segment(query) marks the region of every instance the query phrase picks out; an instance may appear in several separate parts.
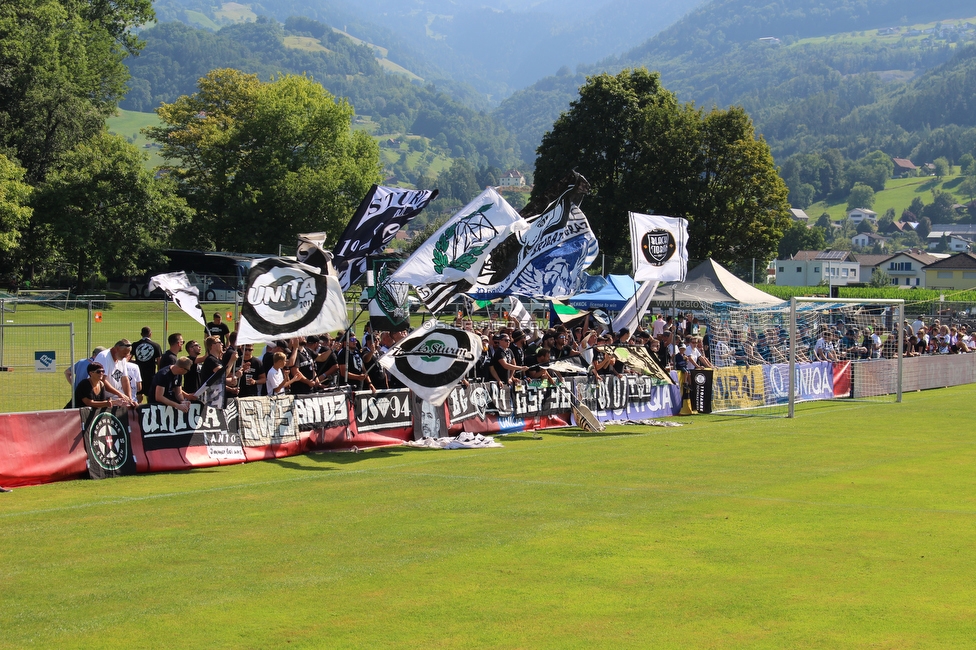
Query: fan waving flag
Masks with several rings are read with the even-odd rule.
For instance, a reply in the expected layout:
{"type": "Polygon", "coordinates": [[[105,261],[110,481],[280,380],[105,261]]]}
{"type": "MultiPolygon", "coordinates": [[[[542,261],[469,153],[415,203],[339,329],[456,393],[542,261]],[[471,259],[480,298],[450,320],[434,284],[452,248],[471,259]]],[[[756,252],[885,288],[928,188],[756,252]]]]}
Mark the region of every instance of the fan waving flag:
{"type": "Polygon", "coordinates": [[[438,312],[455,296],[468,290],[475,282],[488,256],[510,233],[524,229],[529,226],[510,205],[493,188],[489,188],[456,214],[414,252],[391,276],[392,281],[408,283],[417,288],[418,294],[432,312],[438,312]]]}
{"type": "Polygon", "coordinates": [[[687,270],[688,255],[687,248],[688,235],[687,230],[687,219],[629,212],[632,249],[634,267],[634,280],[639,281],[666,282],[674,281],[679,282],[684,281],[687,270]]]}
{"type": "Polygon", "coordinates": [[[480,337],[472,332],[450,327],[434,319],[429,321],[394,346],[384,355],[378,359],[378,363],[422,399],[435,406],[441,406],[455,387],[474,366],[480,357],[482,348],[480,337]]]}
{"type": "Polygon", "coordinates": [[[338,280],[333,276],[319,273],[317,268],[279,258],[263,258],[254,261],[248,274],[237,340],[238,344],[270,341],[346,329],[348,325],[346,306],[338,280]]]}
{"type": "Polygon", "coordinates": [[[346,290],[365,273],[367,256],[381,253],[401,228],[420,213],[438,194],[438,190],[412,190],[374,185],[363,200],[339,239],[333,252],[335,266],[338,272],[342,290],[346,290]]]}
{"type": "Polygon", "coordinates": [[[472,298],[482,299],[516,295],[539,299],[561,299],[573,296],[584,287],[586,270],[598,256],[599,248],[597,240],[579,206],[580,201],[590,187],[582,176],[575,174],[566,184],[557,199],[548,205],[542,213],[525,218],[529,227],[511,235],[493,251],[478,278],[478,282],[468,293],[472,298]]]}
{"type": "Polygon", "coordinates": [[[181,271],[153,276],[149,283],[149,290],[161,289],[188,315],[202,325],[206,323],[199,301],[199,289],[190,283],[185,272],[181,271]]]}
{"type": "Polygon", "coordinates": [[[526,329],[530,327],[533,319],[525,307],[515,296],[510,297],[510,305],[509,316],[517,322],[521,328],[526,329]]]}

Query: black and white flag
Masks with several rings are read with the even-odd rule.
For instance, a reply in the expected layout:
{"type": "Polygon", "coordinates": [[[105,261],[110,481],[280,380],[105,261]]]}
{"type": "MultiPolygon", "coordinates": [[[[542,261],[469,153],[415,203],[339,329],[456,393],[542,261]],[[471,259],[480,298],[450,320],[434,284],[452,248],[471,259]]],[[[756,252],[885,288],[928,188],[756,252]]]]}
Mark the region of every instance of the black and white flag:
{"type": "Polygon", "coordinates": [[[333,250],[334,261],[342,289],[346,290],[366,272],[367,256],[381,253],[401,228],[420,213],[438,194],[438,190],[412,190],[374,185],[359,206],[333,250]]]}
{"type": "Polygon", "coordinates": [[[321,273],[335,275],[335,270],[333,266],[333,254],[323,249],[328,233],[320,232],[313,233],[302,233],[298,235],[296,254],[297,261],[312,267],[318,268],[321,273]]]}
{"type": "Polygon", "coordinates": [[[248,274],[237,340],[239,344],[271,341],[347,329],[348,317],[345,301],[337,277],[320,273],[318,269],[299,263],[276,258],[262,258],[254,261],[248,274]]]}
{"type": "Polygon", "coordinates": [[[191,285],[184,270],[178,272],[156,275],[151,278],[148,286],[151,292],[157,288],[163,290],[181,310],[202,325],[206,323],[199,301],[199,291],[197,287],[191,285]]]}
{"type": "Polygon", "coordinates": [[[629,212],[634,275],[635,281],[666,282],[684,282],[687,269],[688,256],[687,245],[688,237],[687,228],[688,224],[687,219],[629,212]]]}
{"type": "Polygon", "coordinates": [[[529,226],[512,207],[492,188],[488,188],[449,220],[411,255],[393,274],[392,280],[410,284],[417,288],[418,295],[432,312],[440,311],[455,295],[464,292],[474,284],[489,254],[511,233],[523,230],[529,226]]]}
{"type": "Polygon", "coordinates": [[[403,282],[396,282],[389,277],[391,273],[388,264],[384,262],[380,266],[376,273],[374,287],[370,288],[371,294],[368,308],[371,328],[375,331],[399,331],[409,328],[409,308],[408,297],[409,285],[403,282]]]}
{"type": "Polygon", "coordinates": [[[481,344],[480,337],[470,332],[444,325],[435,319],[427,321],[424,325],[398,343],[378,360],[379,364],[425,401],[435,406],[441,406],[454,388],[474,366],[481,355],[481,344]]]}

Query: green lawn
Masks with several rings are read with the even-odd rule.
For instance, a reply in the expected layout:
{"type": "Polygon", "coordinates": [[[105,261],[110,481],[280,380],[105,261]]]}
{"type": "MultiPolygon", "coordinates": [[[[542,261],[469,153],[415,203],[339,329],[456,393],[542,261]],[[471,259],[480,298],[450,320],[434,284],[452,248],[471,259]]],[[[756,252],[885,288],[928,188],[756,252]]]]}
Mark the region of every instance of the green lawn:
{"type": "MultiPolygon", "coordinates": [[[[940,180],[934,177],[921,177],[894,179],[888,179],[885,189],[875,194],[875,203],[871,209],[881,216],[891,207],[895,210],[896,218],[900,217],[903,210],[907,208],[915,197],[920,197],[925,204],[933,203],[932,189],[951,192],[959,202],[968,202],[970,198],[959,194],[957,188],[962,179],[957,166],[953,174],[940,180]]],[[[825,210],[835,222],[842,219],[847,215],[847,204],[846,200],[836,203],[816,202],[804,210],[815,222],[825,210]]]]}
{"type": "Polygon", "coordinates": [[[686,419],[684,428],[619,427],[594,436],[571,431],[503,438],[505,449],[445,452],[393,448],[356,454],[322,454],[198,471],[49,485],[0,494],[0,630],[0,647],[179,647],[708,648],[970,648],[976,635],[976,588],[972,579],[976,541],[976,447],[970,426],[972,386],[908,394],[903,404],[805,405],[795,420],[705,416],[686,419]]]}
{"type": "Polygon", "coordinates": [[[146,167],[151,169],[163,164],[165,160],[159,154],[159,147],[145,136],[141,131],[145,127],[160,125],[159,117],[154,113],[145,113],[118,109],[117,115],[108,119],[108,128],[110,132],[126,137],[142,151],[149,156],[146,167]]]}

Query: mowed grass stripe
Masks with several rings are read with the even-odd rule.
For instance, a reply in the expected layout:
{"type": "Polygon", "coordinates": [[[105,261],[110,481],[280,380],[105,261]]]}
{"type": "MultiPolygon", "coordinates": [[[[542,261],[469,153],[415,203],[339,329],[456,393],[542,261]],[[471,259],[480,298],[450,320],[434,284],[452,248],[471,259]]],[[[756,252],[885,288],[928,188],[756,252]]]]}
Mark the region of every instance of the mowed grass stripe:
{"type": "Polygon", "coordinates": [[[972,571],[975,531],[972,438],[967,423],[971,386],[907,395],[904,405],[856,404],[802,409],[797,419],[702,417],[674,429],[621,428],[611,435],[576,437],[576,432],[546,433],[540,442],[521,435],[504,438],[505,449],[449,452],[390,449],[357,454],[322,454],[210,470],[28,488],[0,497],[0,585],[0,647],[42,646],[371,647],[966,647],[974,637],[972,571]]]}

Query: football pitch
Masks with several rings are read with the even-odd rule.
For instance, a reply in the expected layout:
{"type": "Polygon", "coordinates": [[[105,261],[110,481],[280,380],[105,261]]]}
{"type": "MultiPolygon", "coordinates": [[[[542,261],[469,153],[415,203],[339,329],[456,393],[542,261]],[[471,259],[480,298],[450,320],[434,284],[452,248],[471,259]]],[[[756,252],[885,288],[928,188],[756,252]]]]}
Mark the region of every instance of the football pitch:
{"type": "Polygon", "coordinates": [[[230,467],[23,488],[0,496],[0,647],[647,648],[972,648],[976,636],[976,448],[972,420],[973,386],[906,394],[903,404],[855,403],[815,404],[798,407],[797,419],[703,416],[681,419],[682,428],[616,427],[597,435],[570,430],[501,438],[504,449],[438,451],[389,448],[354,454],[317,454],[230,467]]]}

